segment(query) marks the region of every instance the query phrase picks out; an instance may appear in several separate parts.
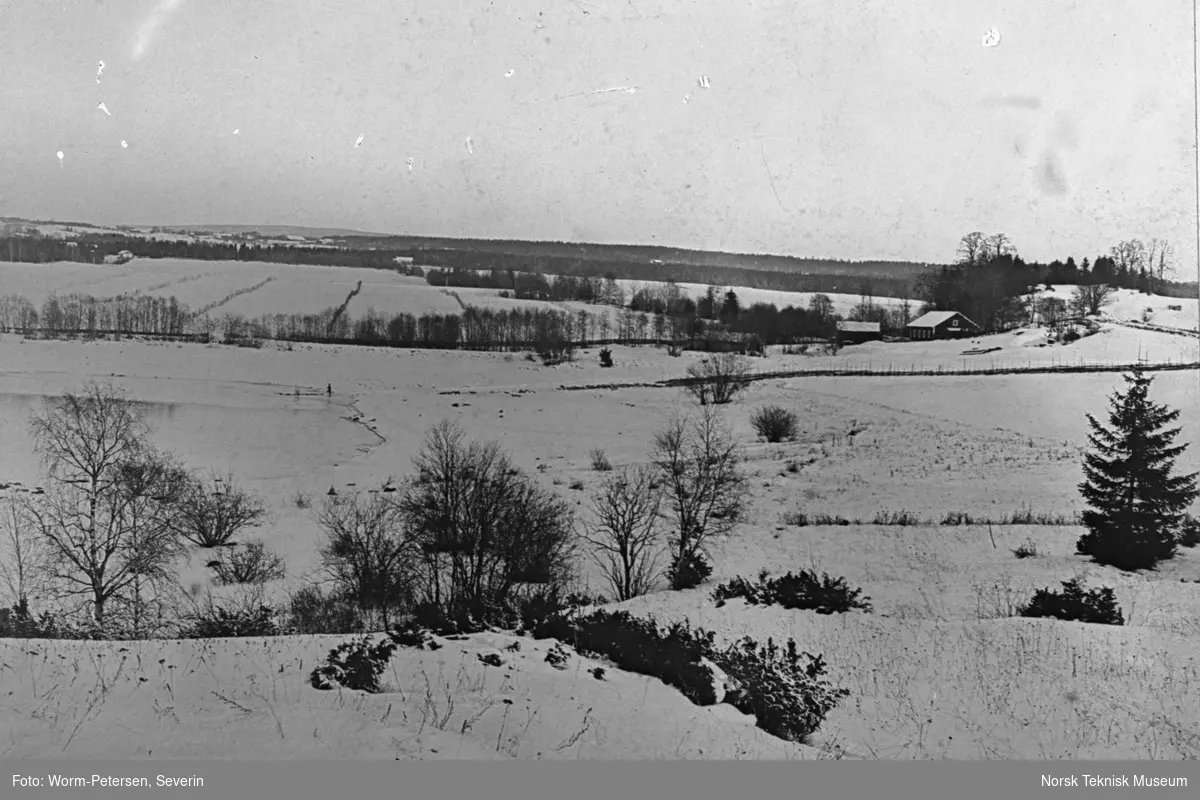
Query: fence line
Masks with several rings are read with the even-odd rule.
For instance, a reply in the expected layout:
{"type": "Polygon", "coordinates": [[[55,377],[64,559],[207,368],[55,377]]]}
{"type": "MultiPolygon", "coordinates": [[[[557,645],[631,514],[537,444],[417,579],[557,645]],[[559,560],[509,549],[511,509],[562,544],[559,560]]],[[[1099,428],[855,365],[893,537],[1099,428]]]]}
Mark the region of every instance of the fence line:
{"type": "MultiPolygon", "coordinates": [[[[1146,372],[1200,370],[1200,362],[1183,362],[1179,363],[1151,363],[1050,365],[1019,367],[960,369],[895,369],[815,369],[756,372],[737,381],[744,384],[761,381],[808,377],[940,377],[985,376],[1024,374],[1057,374],[1125,372],[1138,368],[1146,372]]],[[[649,382],[622,382],[574,385],[562,384],[556,388],[565,391],[634,388],[670,388],[701,384],[709,379],[682,377],[649,382]]]]}

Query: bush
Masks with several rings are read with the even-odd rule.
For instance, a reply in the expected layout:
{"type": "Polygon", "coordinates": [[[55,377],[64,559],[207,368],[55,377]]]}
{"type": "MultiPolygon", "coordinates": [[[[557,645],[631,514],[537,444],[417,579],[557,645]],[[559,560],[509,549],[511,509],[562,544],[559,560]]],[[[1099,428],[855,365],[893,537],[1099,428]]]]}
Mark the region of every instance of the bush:
{"type": "Polygon", "coordinates": [[[798,417],[794,412],[775,405],[768,405],[757,410],[750,416],[750,421],[759,436],[769,443],[777,443],[794,439],[798,431],[798,417]]]}
{"type": "Polygon", "coordinates": [[[259,604],[242,607],[229,607],[210,604],[208,608],[190,615],[188,625],[181,630],[180,638],[193,639],[252,637],[266,637],[279,635],[279,630],[275,620],[275,611],[265,604],[259,604]]]}
{"type": "Polygon", "coordinates": [[[751,605],[779,605],[790,610],[813,610],[820,614],[843,613],[854,609],[871,612],[870,598],[861,596],[862,589],[851,589],[843,578],[832,579],[826,572],[819,579],[815,572],[801,569],[799,573],[790,572],[780,577],[768,579],[765,574],[760,576],[756,584],[738,576],[727,583],[717,586],[712,596],[720,608],[728,599],[741,598],[751,605]]]}
{"type": "Polygon", "coordinates": [[[780,520],[785,525],[797,527],[804,527],[809,525],[809,520],[807,514],[799,510],[785,512],[781,515],[780,520]]]}
{"type": "Polygon", "coordinates": [[[749,386],[752,369],[746,357],[732,353],[718,353],[689,365],[687,369],[687,377],[691,380],[683,386],[701,405],[718,405],[730,403],[737,394],[749,386]]]}
{"type": "Polygon", "coordinates": [[[231,474],[223,478],[214,474],[205,479],[190,479],[176,510],[177,521],[182,537],[199,547],[209,549],[228,545],[236,535],[245,529],[260,526],[267,519],[267,507],[259,498],[242,489],[231,474]]]}
{"type": "Polygon", "coordinates": [[[540,639],[552,631],[554,637],[572,644],[578,652],[610,659],[619,668],[655,677],[677,689],[697,705],[712,705],[718,701],[716,668],[741,685],[741,692],[727,693],[723,699],[745,713],[754,715],[761,730],[790,741],[803,741],[815,731],[848,690],[832,688],[823,677],[827,667],[822,657],[799,652],[793,639],[782,650],[771,639],[761,646],[749,637],[724,649],[716,647],[715,634],[677,622],[664,630],[654,621],[634,617],[626,611],[597,611],[585,617],[571,618],[562,614],[547,622],[540,639]]]}
{"type": "Polygon", "coordinates": [[[828,714],[849,691],[832,687],[824,677],[827,667],[822,656],[799,652],[794,639],[790,639],[781,650],[770,637],[763,646],[746,636],[739,645],[713,655],[713,661],[728,675],[740,683],[745,690],[732,703],[741,711],[755,716],[759,728],[786,741],[803,742],[815,732],[828,714]]]}
{"type": "Polygon", "coordinates": [[[611,350],[607,348],[602,348],[599,352],[600,365],[604,368],[609,368],[614,366],[612,358],[611,350]]]}
{"type": "Polygon", "coordinates": [[[923,524],[921,519],[915,514],[906,510],[901,510],[892,512],[882,511],[877,513],[872,523],[876,525],[899,526],[917,526],[923,524]]]}
{"type": "Polygon", "coordinates": [[[602,448],[595,448],[590,452],[591,464],[594,471],[611,471],[613,468],[605,452],[602,448]]]}
{"type": "Polygon", "coordinates": [[[255,541],[241,545],[229,551],[210,563],[216,582],[220,585],[259,584],[283,579],[287,573],[281,556],[268,550],[262,542],[255,541]]]}
{"type": "Polygon", "coordinates": [[[393,639],[387,638],[372,644],[370,638],[365,636],[358,640],[344,643],[328,652],[327,663],[314,669],[310,675],[310,683],[315,689],[330,690],[336,685],[369,693],[379,693],[381,689],[379,678],[398,645],[393,639]]]}
{"type": "Polygon", "coordinates": [[[318,515],[318,522],[324,530],[325,540],[318,551],[326,574],[342,596],[352,599],[361,611],[379,613],[386,628],[392,611],[410,604],[418,554],[417,546],[407,537],[395,504],[375,493],[365,500],[357,496],[327,496],[318,515]]]}
{"type": "Polygon", "coordinates": [[[711,576],[713,569],[703,554],[696,552],[682,559],[677,556],[668,568],[667,577],[673,590],[678,591],[697,587],[711,576]]]}
{"type": "Polygon", "coordinates": [[[10,608],[0,608],[0,639],[41,639],[58,638],[60,632],[54,618],[49,614],[43,613],[40,618],[35,619],[29,609],[27,600],[23,599],[10,608]]]}
{"type": "Polygon", "coordinates": [[[692,631],[685,623],[676,622],[668,629],[660,629],[655,621],[632,616],[628,611],[611,612],[599,610],[587,616],[576,619],[565,629],[558,627],[555,637],[573,646],[578,652],[600,655],[612,661],[616,667],[640,674],[654,676],[678,690],[698,705],[713,705],[716,701],[712,670],[700,662],[711,648],[715,634],[692,631]]]}
{"type": "Polygon", "coordinates": [[[291,595],[287,616],[289,632],[297,634],[333,634],[358,633],[364,630],[363,622],[354,603],[343,595],[338,593],[324,593],[320,588],[313,586],[302,589],[291,595]]]}
{"type": "Polygon", "coordinates": [[[1124,625],[1123,615],[1117,605],[1112,588],[1104,587],[1085,592],[1077,579],[1062,582],[1063,592],[1054,592],[1048,588],[1036,591],[1030,603],[1018,609],[1019,616],[1033,618],[1052,618],[1098,624],[1124,625]]]}
{"type": "Polygon", "coordinates": [[[1017,558],[1021,559],[1037,557],[1039,553],[1035,543],[1031,539],[1027,539],[1026,542],[1015,548],[1012,551],[1017,558]]]}
{"type": "Polygon", "coordinates": [[[553,366],[573,360],[574,352],[573,345],[560,335],[543,337],[537,344],[536,350],[544,366],[553,366]]]}

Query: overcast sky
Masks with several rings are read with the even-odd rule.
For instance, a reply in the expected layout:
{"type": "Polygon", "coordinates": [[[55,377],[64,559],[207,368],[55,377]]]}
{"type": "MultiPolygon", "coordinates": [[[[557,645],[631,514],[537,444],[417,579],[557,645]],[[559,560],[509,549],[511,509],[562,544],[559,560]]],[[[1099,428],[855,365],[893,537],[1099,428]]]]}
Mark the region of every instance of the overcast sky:
{"type": "Polygon", "coordinates": [[[1124,237],[1169,238],[1181,254],[1183,277],[1195,277],[1195,103],[1191,7],[1183,0],[867,0],[863,2],[684,0],[11,0],[0,7],[0,215],[136,224],[295,224],[417,234],[641,243],[844,258],[950,259],[962,233],[1005,231],[1028,259],[1094,256],[1124,237]],[[997,46],[982,45],[992,27],[1001,34],[997,46]]]}

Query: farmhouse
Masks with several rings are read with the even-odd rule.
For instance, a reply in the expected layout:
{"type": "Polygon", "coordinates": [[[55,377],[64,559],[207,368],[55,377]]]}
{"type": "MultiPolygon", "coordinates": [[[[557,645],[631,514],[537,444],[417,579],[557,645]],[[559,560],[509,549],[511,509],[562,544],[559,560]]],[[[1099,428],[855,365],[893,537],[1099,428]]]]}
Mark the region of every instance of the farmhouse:
{"type": "Polygon", "coordinates": [[[869,341],[882,340],[881,324],[877,322],[864,322],[839,320],[836,324],[836,333],[838,345],[854,344],[869,341]]]}
{"type": "Polygon", "coordinates": [[[981,328],[958,311],[931,311],[906,325],[906,332],[910,339],[924,339],[955,338],[974,335],[978,333],[981,328]]]}

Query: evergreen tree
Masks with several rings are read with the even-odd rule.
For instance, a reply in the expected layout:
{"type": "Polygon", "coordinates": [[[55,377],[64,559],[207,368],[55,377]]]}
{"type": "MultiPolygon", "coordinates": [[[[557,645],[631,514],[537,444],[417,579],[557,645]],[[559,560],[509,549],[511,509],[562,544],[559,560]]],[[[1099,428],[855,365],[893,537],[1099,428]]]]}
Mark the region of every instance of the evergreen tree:
{"type": "Polygon", "coordinates": [[[1089,414],[1091,452],[1086,455],[1083,468],[1086,480],[1078,486],[1089,508],[1081,515],[1088,530],[1076,543],[1077,553],[1092,556],[1095,561],[1125,570],[1147,569],[1175,556],[1176,535],[1189,505],[1198,497],[1197,475],[1172,475],[1176,458],[1187,449],[1187,445],[1172,446],[1180,428],[1164,429],[1178,418],[1180,412],[1150,401],[1147,394],[1152,380],[1138,368],[1124,378],[1129,388],[1123,393],[1115,392],[1110,399],[1109,426],[1104,426],[1089,414]]]}

